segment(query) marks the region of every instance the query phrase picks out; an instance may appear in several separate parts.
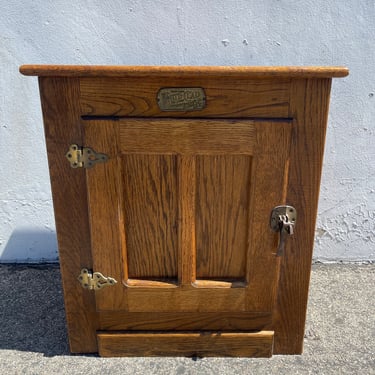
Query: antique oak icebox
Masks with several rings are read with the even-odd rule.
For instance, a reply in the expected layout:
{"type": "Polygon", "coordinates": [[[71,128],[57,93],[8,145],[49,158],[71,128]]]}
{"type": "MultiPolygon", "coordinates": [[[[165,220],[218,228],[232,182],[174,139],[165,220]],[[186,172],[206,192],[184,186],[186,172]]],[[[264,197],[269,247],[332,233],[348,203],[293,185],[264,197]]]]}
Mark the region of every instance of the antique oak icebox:
{"type": "Polygon", "coordinates": [[[308,290],[331,82],[332,78],[346,76],[349,70],[339,67],[209,67],[45,66],[26,65],[19,69],[25,75],[38,76],[52,188],[68,329],[71,351],[75,353],[99,352],[100,356],[270,356],[274,354],[296,354],[302,352],[308,290]]]}

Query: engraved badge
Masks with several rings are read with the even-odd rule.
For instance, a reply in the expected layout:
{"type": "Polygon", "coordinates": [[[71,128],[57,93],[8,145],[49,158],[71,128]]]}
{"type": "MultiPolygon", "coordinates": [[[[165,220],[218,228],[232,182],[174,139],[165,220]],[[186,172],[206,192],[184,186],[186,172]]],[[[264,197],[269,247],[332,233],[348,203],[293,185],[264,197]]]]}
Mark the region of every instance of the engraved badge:
{"type": "Polygon", "coordinates": [[[157,96],[157,100],[160,110],[165,111],[195,111],[204,109],[206,105],[206,100],[205,93],[203,88],[163,88],[159,90],[157,96]]]}

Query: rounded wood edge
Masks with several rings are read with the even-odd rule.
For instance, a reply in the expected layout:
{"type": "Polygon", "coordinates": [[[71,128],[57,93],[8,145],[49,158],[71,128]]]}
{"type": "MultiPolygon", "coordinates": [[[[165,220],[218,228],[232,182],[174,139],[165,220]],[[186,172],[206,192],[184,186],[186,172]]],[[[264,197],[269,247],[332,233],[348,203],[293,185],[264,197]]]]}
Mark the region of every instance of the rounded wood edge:
{"type": "Polygon", "coordinates": [[[28,76],[92,77],[127,77],[178,76],[182,77],[197,76],[210,76],[254,78],[290,77],[299,78],[321,78],[344,77],[350,73],[347,67],[323,67],[293,66],[277,67],[245,66],[106,66],[64,65],[22,65],[19,69],[22,74],[28,76]]]}

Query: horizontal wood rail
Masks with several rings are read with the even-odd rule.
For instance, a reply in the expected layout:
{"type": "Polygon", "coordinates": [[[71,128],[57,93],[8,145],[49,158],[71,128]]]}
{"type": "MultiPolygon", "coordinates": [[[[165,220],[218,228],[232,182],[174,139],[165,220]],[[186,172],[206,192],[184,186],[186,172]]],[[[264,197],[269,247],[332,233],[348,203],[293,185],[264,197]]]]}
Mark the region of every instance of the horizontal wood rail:
{"type": "Polygon", "coordinates": [[[155,333],[98,333],[98,343],[100,356],[106,357],[127,356],[166,356],[206,356],[259,357],[269,357],[272,355],[273,341],[273,331],[260,331],[258,332],[232,333],[210,332],[195,332],[177,333],[173,332],[155,333]]]}

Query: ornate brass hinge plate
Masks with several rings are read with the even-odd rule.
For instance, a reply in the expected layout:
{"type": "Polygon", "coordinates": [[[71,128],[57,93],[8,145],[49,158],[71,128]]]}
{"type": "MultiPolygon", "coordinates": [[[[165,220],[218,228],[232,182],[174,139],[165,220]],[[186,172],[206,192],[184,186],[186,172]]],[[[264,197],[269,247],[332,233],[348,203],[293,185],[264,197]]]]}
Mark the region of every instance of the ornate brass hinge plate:
{"type": "Polygon", "coordinates": [[[69,161],[72,168],[92,168],[95,164],[99,163],[103,163],[108,161],[108,156],[104,154],[95,152],[94,150],[88,147],[81,147],[76,144],[71,144],[69,150],[66,154],[66,156],[69,161]]]}
{"type": "Polygon", "coordinates": [[[97,272],[91,273],[88,269],[84,268],[85,269],[82,269],[80,274],[78,277],[78,279],[82,286],[84,288],[92,290],[99,290],[105,288],[103,287],[111,286],[115,285],[117,282],[114,278],[110,277],[106,277],[101,274],[102,273],[97,272]]]}

